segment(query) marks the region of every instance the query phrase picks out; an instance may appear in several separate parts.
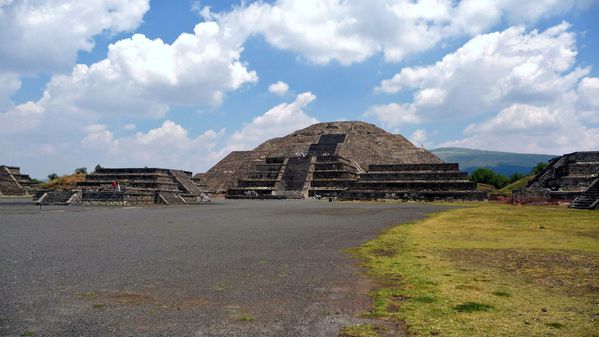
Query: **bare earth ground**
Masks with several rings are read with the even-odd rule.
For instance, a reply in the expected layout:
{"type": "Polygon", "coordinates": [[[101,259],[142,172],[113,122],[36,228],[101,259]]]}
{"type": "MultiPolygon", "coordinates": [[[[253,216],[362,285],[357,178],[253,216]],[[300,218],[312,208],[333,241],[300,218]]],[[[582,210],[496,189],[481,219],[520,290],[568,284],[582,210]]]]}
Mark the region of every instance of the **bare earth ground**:
{"type": "Polygon", "coordinates": [[[0,202],[0,336],[317,336],[335,336],[341,327],[366,321],[358,316],[370,306],[367,293],[371,286],[344,249],[357,246],[376,235],[379,231],[393,225],[419,219],[431,212],[444,208],[427,204],[393,204],[333,203],[314,201],[221,201],[195,206],[127,208],[46,207],[40,210],[26,202],[3,198],[0,202]]]}

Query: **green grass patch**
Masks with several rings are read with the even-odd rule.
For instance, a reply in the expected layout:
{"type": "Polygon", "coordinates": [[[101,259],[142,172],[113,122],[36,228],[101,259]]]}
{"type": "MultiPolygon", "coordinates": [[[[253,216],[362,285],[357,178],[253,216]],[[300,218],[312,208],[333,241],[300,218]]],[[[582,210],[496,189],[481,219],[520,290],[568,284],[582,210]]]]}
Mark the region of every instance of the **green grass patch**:
{"type": "Polygon", "coordinates": [[[598,323],[594,316],[599,298],[595,282],[599,277],[599,212],[574,210],[561,207],[518,206],[477,203],[469,203],[466,207],[435,214],[424,220],[392,228],[352,252],[361,257],[380,287],[371,293],[373,299],[372,308],[365,316],[395,321],[403,321],[413,336],[443,335],[450,336],[597,336],[598,323]]]}
{"type": "Polygon", "coordinates": [[[488,311],[493,308],[493,306],[486,304],[474,302],[464,302],[464,303],[454,306],[454,310],[458,311],[459,312],[463,312],[468,313],[480,311],[488,311]]]}
{"type": "Polygon", "coordinates": [[[346,327],[342,328],[339,334],[340,337],[375,337],[379,336],[378,329],[374,326],[370,324],[356,324],[346,327]]]}
{"type": "Polygon", "coordinates": [[[239,321],[246,322],[251,322],[255,321],[255,318],[248,313],[243,310],[240,310],[237,314],[236,316],[239,321]]]}
{"type": "Polygon", "coordinates": [[[500,297],[511,297],[511,294],[509,292],[501,291],[495,291],[491,293],[494,295],[500,297]]]}
{"type": "Polygon", "coordinates": [[[24,337],[29,337],[36,336],[36,332],[32,331],[31,331],[27,330],[29,331],[25,331],[20,335],[24,337]]]}
{"type": "Polygon", "coordinates": [[[499,193],[506,195],[511,195],[512,191],[516,189],[520,189],[526,185],[526,184],[535,176],[531,175],[522,178],[500,189],[499,188],[499,193]]]}

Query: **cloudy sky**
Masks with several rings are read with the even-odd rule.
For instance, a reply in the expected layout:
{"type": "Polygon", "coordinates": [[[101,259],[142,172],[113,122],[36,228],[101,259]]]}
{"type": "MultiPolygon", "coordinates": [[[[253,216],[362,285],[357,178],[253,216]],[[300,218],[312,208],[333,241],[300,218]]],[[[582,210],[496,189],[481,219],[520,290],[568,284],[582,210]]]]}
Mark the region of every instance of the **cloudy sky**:
{"type": "Polygon", "coordinates": [[[587,0],[488,1],[476,0],[323,0],[233,1],[217,0],[0,0],[0,163],[21,166],[25,172],[42,179],[50,173],[71,173],[75,167],[114,166],[159,166],[204,172],[231,150],[250,149],[269,138],[280,136],[319,121],[363,120],[400,134],[425,147],[453,146],[519,152],[559,154],[580,150],[599,150],[599,1],[587,0]]]}

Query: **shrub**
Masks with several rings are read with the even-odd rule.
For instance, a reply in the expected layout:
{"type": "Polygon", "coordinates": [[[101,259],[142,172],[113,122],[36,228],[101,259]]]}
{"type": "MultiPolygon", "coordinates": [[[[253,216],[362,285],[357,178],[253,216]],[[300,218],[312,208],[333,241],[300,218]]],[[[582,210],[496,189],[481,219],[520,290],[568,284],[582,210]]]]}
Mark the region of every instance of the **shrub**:
{"type": "Polygon", "coordinates": [[[87,169],[86,167],[83,167],[75,169],[74,173],[77,174],[87,174],[87,169]]]}
{"type": "Polygon", "coordinates": [[[471,173],[470,178],[473,181],[479,183],[492,185],[496,188],[499,189],[508,185],[509,181],[505,176],[498,174],[491,170],[487,168],[478,168],[471,173]]]}
{"type": "Polygon", "coordinates": [[[58,178],[58,175],[55,173],[50,174],[48,176],[48,180],[51,181],[58,178]]]}
{"type": "Polygon", "coordinates": [[[509,178],[509,182],[510,184],[515,182],[525,177],[526,176],[520,173],[513,173],[509,178]]]}
{"type": "Polygon", "coordinates": [[[540,162],[532,169],[531,174],[536,175],[542,171],[548,164],[544,162],[540,162]]]}

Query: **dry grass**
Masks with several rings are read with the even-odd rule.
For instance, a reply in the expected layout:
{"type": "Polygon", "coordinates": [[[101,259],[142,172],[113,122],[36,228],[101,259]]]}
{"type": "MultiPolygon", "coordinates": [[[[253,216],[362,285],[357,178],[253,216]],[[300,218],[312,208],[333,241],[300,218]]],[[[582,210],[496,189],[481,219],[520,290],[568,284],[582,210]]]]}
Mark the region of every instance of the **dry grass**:
{"type": "Polygon", "coordinates": [[[372,275],[380,281],[381,287],[373,293],[373,310],[367,315],[384,319],[405,321],[411,334],[418,336],[598,336],[599,272],[599,212],[571,210],[564,208],[479,204],[473,207],[452,210],[434,215],[423,221],[394,228],[356,250],[356,254],[363,258],[372,275]]]}
{"type": "Polygon", "coordinates": [[[74,174],[72,175],[67,175],[59,177],[48,182],[39,185],[40,189],[72,189],[76,188],[76,182],[82,182],[86,180],[86,174],[74,174]]]}

